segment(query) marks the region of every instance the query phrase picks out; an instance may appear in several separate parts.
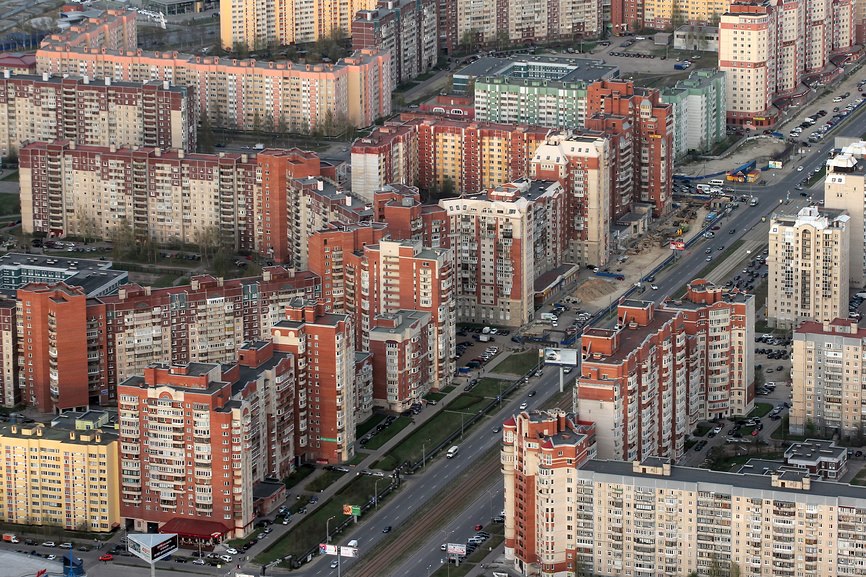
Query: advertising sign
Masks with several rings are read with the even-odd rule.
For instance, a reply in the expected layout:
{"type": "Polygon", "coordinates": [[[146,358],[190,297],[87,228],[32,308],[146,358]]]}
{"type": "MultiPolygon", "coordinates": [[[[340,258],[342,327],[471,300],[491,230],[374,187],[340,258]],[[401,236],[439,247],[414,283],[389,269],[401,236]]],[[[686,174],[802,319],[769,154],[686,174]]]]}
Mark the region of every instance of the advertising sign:
{"type": "Polygon", "coordinates": [[[546,348],[543,351],[543,359],[546,365],[553,365],[576,366],[579,364],[578,359],[578,349],[546,348]]]}
{"type": "Polygon", "coordinates": [[[322,555],[338,555],[338,546],[334,545],[326,544],[319,544],[319,553],[322,555]]]}
{"type": "Polygon", "coordinates": [[[465,543],[447,543],[447,555],[460,555],[465,556],[467,551],[465,543]]]}
{"type": "Polygon", "coordinates": [[[178,548],[178,536],[175,534],[128,534],[128,548],[129,552],[150,564],[172,555],[178,548]]]}
{"type": "Polygon", "coordinates": [[[682,240],[671,240],[669,244],[669,248],[672,250],[684,251],[685,249],[685,242],[682,240]]]}
{"type": "Polygon", "coordinates": [[[347,516],[356,516],[356,517],[361,515],[361,507],[355,505],[343,504],[343,514],[347,516]]]}
{"type": "Polygon", "coordinates": [[[345,557],[353,557],[351,558],[357,557],[357,548],[353,547],[341,546],[340,549],[340,556],[345,557]]]}
{"type": "Polygon", "coordinates": [[[769,169],[780,169],[784,166],[783,165],[782,161],[770,160],[768,164],[769,169]]]}

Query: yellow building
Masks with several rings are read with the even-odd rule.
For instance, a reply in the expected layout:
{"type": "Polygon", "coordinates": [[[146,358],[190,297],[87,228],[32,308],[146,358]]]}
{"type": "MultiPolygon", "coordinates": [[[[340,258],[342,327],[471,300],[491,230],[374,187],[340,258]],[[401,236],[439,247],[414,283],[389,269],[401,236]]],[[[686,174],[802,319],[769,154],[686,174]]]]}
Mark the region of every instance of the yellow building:
{"type": "Polygon", "coordinates": [[[95,532],[108,532],[121,522],[118,493],[118,447],[116,435],[98,431],[67,430],[47,427],[41,423],[20,425],[8,425],[0,428],[0,447],[5,465],[0,473],[0,521],[17,524],[58,526],[70,530],[85,530],[95,532]]]}
{"type": "Polygon", "coordinates": [[[661,30],[686,24],[711,25],[717,24],[721,16],[730,6],[730,0],[678,0],[674,1],[668,0],[647,0],[644,4],[644,26],[661,30]]]}

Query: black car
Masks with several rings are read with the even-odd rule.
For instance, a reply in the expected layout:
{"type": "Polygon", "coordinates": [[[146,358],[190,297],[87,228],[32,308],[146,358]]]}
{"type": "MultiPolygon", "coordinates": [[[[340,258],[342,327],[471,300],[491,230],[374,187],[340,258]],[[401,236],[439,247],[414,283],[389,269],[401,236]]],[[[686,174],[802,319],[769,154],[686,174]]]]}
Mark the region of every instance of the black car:
{"type": "Polygon", "coordinates": [[[382,533],[384,533],[386,534],[391,532],[392,528],[391,526],[387,526],[383,528],[382,533]]]}

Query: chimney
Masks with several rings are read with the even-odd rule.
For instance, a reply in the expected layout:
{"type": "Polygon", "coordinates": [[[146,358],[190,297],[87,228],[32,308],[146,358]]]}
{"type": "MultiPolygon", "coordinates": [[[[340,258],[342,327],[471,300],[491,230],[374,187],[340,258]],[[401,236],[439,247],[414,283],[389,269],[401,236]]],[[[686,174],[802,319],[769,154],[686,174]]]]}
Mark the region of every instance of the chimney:
{"type": "Polygon", "coordinates": [[[180,159],[184,159],[184,150],[182,149],[178,149],[177,152],[178,158],[180,159]]]}
{"type": "Polygon", "coordinates": [[[167,81],[163,81],[163,87],[165,90],[169,90],[170,86],[170,82],[166,80],[167,81]]]}
{"type": "Polygon", "coordinates": [[[347,194],[345,198],[345,204],[347,207],[351,207],[352,205],[352,197],[347,194]]]}
{"type": "Polygon", "coordinates": [[[317,190],[319,191],[323,191],[323,181],[320,179],[318,179],[317,182],[317,190]]]}
{"type": "Polygon", "coordinates": [[[109,150],[111,153],[115,153],[116,151],[116,144],[112,142],[111,144],[110,142],[109,150]]]}
{"type": "Polygon", "coordinates": [[[4,76],[5,79],[9,79],[11,75],[11,71],[9,69],[5,69],[3,72],[4,76]]]}
{"type": "Polygon", "coordinates": [[[49,79],[49,73],[45,72],[44,72],[42,76],[43,81],[48,81],[49,79]]]}
{"type": "Polygon", "coordinates": [[[90,80],[88,75],[84,75],[83,78],[83,82],[85,85],[89,85],[89,80],[90,80]]]}
{"type": "Polygon", "coordinates": [[[110,77],[106,77],[104,78],[105,86],[111,86],[111,79],[110,77]]]}

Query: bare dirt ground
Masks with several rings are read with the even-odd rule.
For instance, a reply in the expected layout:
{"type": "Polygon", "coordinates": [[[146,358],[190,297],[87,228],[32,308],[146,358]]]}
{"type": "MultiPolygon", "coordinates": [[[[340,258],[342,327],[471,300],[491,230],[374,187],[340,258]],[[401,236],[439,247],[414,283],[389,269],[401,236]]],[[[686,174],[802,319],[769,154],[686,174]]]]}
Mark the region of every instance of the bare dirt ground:
{"type": "Polygon", "coordinates": [[[676,169],[676,173],[691,176],[697,176],[731,170],[754,159],[758,161],[758,167],[766,166],[768,160],[785,150],[786,144],[776,138],[760,136],[752,139],[740,145],[737,149],[725,154],[722,158],[711,160],[700,160],[679,164],[676,169]]]}

